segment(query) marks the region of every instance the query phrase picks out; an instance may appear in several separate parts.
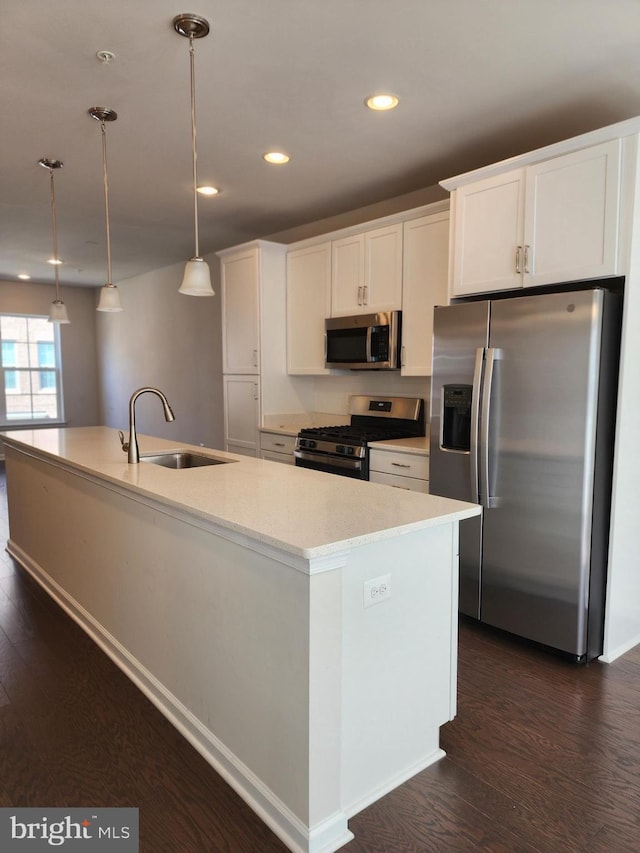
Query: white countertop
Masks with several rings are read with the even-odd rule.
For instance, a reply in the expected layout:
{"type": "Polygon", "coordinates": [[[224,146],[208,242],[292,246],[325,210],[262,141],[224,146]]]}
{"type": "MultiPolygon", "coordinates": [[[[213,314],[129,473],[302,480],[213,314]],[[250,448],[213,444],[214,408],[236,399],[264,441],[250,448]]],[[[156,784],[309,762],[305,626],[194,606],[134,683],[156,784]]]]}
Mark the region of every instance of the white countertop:
{"type": "Polygon", "coordinates": [[[429,436],[427,436],[371,442],[368,443],[369,448],[376,448],[401,452],[423,456],[429,455],[429,436]]]}
{"type": "Polygon", "coordinates": [[[64,429],[21,430],[0,434],[6,443],[53,461],[57,460],[80,472],[108,482],[306,559],[325,556],[357,546],[432,526],[478,515],[481,509],[473,504],[415,492],[394,490],[393,499],[389,499],[389,487],[372,483],[142,435],[138,439],[141,454],[184,449],[227,460],[231,463],[176,471],[144,462],[130,466],[121,449],[117,431],[103,426],[64,429]]]}
{"type": "Polygon", "coordinates": [[[330,413],[314,413],[301,413],[285,414],[265,415],[263,427],[258,428],[260,432],[276,433],[295,437],[302,428],[310,428],[326,426],[332,426],[338,424],[344,424],[349,422],[349,415],[330,413]]]}

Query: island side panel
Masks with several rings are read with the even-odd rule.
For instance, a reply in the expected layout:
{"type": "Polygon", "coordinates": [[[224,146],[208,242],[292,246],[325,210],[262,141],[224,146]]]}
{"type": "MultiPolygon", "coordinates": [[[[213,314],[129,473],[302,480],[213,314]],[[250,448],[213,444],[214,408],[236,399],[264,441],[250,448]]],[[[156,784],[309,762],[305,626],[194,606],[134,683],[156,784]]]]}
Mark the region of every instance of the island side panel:
{"type": "Polygon", "coordinates": [[[343,650],[342,805],[349,817],[444,755],[439,746],[439,727],[454,716],[457,649],[457,523],[449,523],[355,549],[343,574],[343,650]],[[377,578],[386,578],[392,592],[388,599],[364,608],[364,584],[377,578]]]}
{"type": "Polygon", "coordinates": [[[340,572],[329,572],[313,577],[247,549],[55,465],[31,457],[7,447],[7,462],[11,540],[109,635],[194,717],[194,725],[212,733],[223,753],[282,810],[294,829],[285,839],[293,849],[314,849],[303,842],[310,826],[325,823],[326,837],[342,835],[346,841],[346,818],[340,810],[340,737],[335,728],[340,716],[340,572]],[[324,750],[315,749],[310,770],[310,706],[314,698],[313,727],[323,732],[324,750]],[[313,679],[315,694],[310,698],[310,610],[314,624],[313,679]],[[314,585],[315,605],[310,609],[310,580],[314,585]]]}

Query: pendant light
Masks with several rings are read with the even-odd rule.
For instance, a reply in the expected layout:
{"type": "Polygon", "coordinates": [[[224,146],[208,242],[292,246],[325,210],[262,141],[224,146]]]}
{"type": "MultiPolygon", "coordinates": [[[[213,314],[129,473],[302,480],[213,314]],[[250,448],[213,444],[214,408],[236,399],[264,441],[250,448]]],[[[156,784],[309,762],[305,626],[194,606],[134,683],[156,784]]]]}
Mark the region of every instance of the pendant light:
{"type": "Polygon", "coordinates": [[[199,254],[198,211],[196,130],[195,105],[195,55],[193,42],[195,38],[204,38],[209,32],[209,23],[202,17],[190,13],[186,13],[174,17],[173,26],[177,33],[189,39],[190,76],[191,90],[191,124],[194,208],[195,254],[186,264],[183,280],[179,289],[179,293],[195,296],[215,296],[211,283],[209,266],[199,254]]]}
{"type": "Polygon", "coordinates": [[[105,107],[93,107],[88,110],[89,115],[95,120],[100,122],[102,138],[103,178],[104,186],[106,239],[107,255],[107,269],[108,279],[106,284],[101,289],[101,293],[97,311],[108,312],[119,312],[123,311],[120,301],[118,288],[112,282],[110,231],[109,198],[108,183],[105,122],[111,122],[117,120],[117,113],[112,109],[105,107]]]}
{"type": "Polygon", "coordinates": [[[58,268],[60,261],[58,257],[56,213],[54,178],[54,171],[63,167],[63,163],[58,160],[54,160],[46,158],[41,158],[38,162],[41,166],[48,169],[50,174],[50,190],[52,223],[53,243],[53,257],[51,262],[54,266],[55,276],[55,299],[51,304],[49,316],[49,322],[61,324],[69,324],[69,320],[64,302],[60,299],[59,284],[59,275],[58,268]]]}

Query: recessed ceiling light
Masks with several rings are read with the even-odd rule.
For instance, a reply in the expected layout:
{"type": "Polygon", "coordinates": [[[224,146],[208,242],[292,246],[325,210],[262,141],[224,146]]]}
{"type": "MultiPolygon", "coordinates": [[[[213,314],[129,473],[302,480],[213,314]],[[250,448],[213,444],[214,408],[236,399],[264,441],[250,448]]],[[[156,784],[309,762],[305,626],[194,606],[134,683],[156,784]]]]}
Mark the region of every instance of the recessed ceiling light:
{"type": "Polygon", "coordinates": [[[30,280],[31,278],[31,276],[27,274],[18,274],[18,279],[25,280],[30,280]]]}
{"type": "Polygon", "coordinates": [[[64,262],[60,259],[56,258],[51,258],[47,260],[47,263],[54,265],[60,265],[64,262]]]}
{"type": "Polygon", "coordinates": [[[210,196],[217,195],[219,192],[218,188],[211,186],[197,186],[197,191],[203,195],[210,196]]]}
{"type": "Polygon", "coordinates": [[[286,153],[272,151],[274,152],[268,152],[263,155],[263,159],[267,162],[273,164],[284,164],[290,161],[290,157],[286,153]]]}
{"type": "Polygon", "coordinates": [[[380,111],[390,110],[394,108],[398,105],[399,101],[396,96],[389,94],[380,94],[369,97],[365,102],[370,109],[380,111]]]}

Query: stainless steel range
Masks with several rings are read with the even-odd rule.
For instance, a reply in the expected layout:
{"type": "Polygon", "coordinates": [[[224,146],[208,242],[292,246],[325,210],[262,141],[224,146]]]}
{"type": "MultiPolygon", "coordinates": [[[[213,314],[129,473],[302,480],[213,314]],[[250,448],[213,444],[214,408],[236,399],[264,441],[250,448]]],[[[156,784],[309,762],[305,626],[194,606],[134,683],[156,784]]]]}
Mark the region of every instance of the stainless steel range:
{"type": "Polygon", "coordinates": [[[420,398],[353,395],[349,400],[350,423],[345,425],[302,429],[297,436],[294,453],[296,466],[308,468],[363,480],[369,480],[369,442],[425,435],[425,412],[424,401],[420,398]]]}

